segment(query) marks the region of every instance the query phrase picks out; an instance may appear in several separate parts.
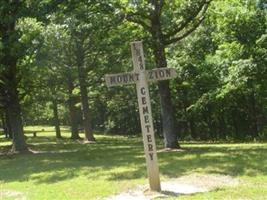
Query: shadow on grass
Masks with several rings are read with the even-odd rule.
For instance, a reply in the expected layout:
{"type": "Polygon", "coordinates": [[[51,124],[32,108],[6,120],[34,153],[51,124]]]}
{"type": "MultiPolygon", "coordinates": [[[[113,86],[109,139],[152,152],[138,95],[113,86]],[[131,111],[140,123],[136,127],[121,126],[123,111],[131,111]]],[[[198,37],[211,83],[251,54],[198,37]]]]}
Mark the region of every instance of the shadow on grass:
{"type": "MultiPolygon", "coordinates": [[[[42,183],[53,183],[82,176],[92,180],[100,178],[111,181],[116,180],[129,180],[142,178],[146,176],[146,170],[142,143],[140,138],[135,139],[109,137],[99,139],[97,144],[81,144],[81,141],[75,141],[68,139],[57,140],[47,137],[29,138],[30,147],[34,150],[43,152],[39,154],[29,155],[0,156],[0,181],[6,182],[19,181],[32,181],[37,184],[42,183]]],[[[267,145],[261,146],[238,146],[220,147],[220,145],[201,145],[197,146],[185,146],[185,151],[181,152],[163,152],[158,154],[161,174],[167,177],[177,177],[191,173],[216,173],[234,176],[240,176],[245,175],[249,176],[260,175],[267,175],[267,145]]]]}
{"type": "MultiPolygon", "coordinates": [[[[109,140],[101,140],[96,144],[83,144],[79,141],[73,141],[68,139],[58,140],[43,137],[31,139],[31,143],[30,148],[41,153],[30,155],[18,155],[0,156],[0,181],[8,182],[17,181],[26,181],[30,180],[39,183],[52,183],[81,176],[84,176],[90,179],[102,176],[108,177],[113,176],[118,178],[115,179],[121,179],[122,177],[116,173],[116,168],[120,167],[138,165],[145,169],[142,150],[142,146],[138,143],[125,141],[118,141],[114,139],[109,140]]],[[[129,175],[128,179],[141,177],[145,174],[141,171],[133,175],[129,175]]]]}
{"type": "Polygon", "coordinates": [[[267,145],[263,147],[253,147],[243,148],[239,146],[227,148],[228,147],[194,147],[175,155],[175,152],[171,153],[163,153],[159,155],[161,164],[160,167],[162,173],[166,176],[171,177],[175,177],[194,172],[197,173],[213,173],[234,176],[240,176],[245,175],[249,176],[262,175],[267,175],[267,145]]]}

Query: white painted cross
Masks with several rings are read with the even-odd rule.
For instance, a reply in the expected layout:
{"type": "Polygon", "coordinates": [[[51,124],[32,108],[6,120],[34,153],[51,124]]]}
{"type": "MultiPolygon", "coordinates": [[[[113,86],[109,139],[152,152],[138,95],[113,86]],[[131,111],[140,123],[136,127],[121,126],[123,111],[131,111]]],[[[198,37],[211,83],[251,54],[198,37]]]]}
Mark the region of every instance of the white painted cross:
{"type": "Polygon", "coordinates": [[[159,174],[159,170],[157,160],[156,148],[153,123],[151,109],[150,99],[149,95],[148,82],[151,82],[161,80],[165,80],[173,78],[176,76],[176,71],[172,68],[161,68],[150,70],[145,71],[145,66],[143,50],[142,42],[139,41],[131,43],[132,58],[134,67],[134,71],[129,73],[125,73],[106,75],[105,78],[106,83],[109,87],[113,86],[133,84],[136,83],[140,117],[142,133],[146,160],[148,176],[149,178],[150,189],[154,191],[159,191],[161,190],[159,174]]]}

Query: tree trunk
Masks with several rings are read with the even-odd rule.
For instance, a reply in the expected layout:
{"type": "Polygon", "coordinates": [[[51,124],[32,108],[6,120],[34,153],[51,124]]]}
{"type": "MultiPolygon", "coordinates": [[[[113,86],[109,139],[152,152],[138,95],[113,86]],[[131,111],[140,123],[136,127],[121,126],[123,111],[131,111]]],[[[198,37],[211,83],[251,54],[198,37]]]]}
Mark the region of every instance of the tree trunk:
{"type": "MultiPolygon", "coordinates": [[[[171,94],[169,86],[169,81],[161,81],[158,83],[161,107],[162,122],[165,148],[180,148],[179,144],[178,143],[178,138],[175,126],[174,110],[171,99],[171,94]]],[[[163,39],[162,34],[160,30],[160,22],[156,20],[155,20],[152,26],[153,45],[153,49],[154,57],[156,63],[156,67],[159,68],[167,67],[167,62],[165,52],[165,48],[163,44],[163,39]]]]}
{"type": "Polygon", "coordinates": [[[191,137],[195,140],[199,139],[198,138],[198,137],[195,126],[195,122],[193,118],[194,117],[190,117],[189,122],[191,137]]]}
{"type": "Polygon", "coordinates": [[[54,120],[54,124],[56,132],[56,138],[60,139],[61,137],[62,139],[60,127],[60,122],[58,114],[58,105],[57,100],[53,100],[52,103],[53,110],[54,120]]]}
{"type": "Polygon", "coordinates": [[[8,115],[7,108],[5,110],[5,119],[6,131],[6,135],[9,139],[13,139],[13,134],[11,128],[10,120],[8,115]]]}
{"type": "Polygon", "coordinates": [[[21,114],[21,110],[17,88],[17,85],[15,69],[13,68],[16,68],[13,64],[13,67],[10,67],[9,72],[10,72],[8,78],[8,91],[7,116],[8,122],[10,125],[10,131],[11,131],[13,135],[12,136],[13,141],[12,150],[14,152],[28,152],[28,150],[25,139],[23,131],[23,127],[21,114]]]}
{"type": "Polygon", "coordinates": [[[85,134],[85,140],[90,141],[95,141],[95,139],[93,135],[90,112],[89,107],[87,90],[85,76],[86,73],[83,67],[84,66],[78,65],[78,76],[80,88],[81,98],[82,107],[83,119],[85,134]]]}
{"type": "Polygon", "coordinates": [[[11,127],[10,120],[7,112],[6,115],[6,124],[7,128],[6,126],[7,130],[8,138],[11,139],[13,139],[13,135],[11,127]]]}
{"type": "Polygon", "coordinates": [[[222,110],[219,114],[219,133],[220,139],[222,139],[226,140],[227,137],[226,136],[227,129],[225,120],[224,113],[222,110]]]}
{"type": "MultiPolygon", "coordinates": [[[[162,125],[164,138],[165,148],[180,148],[178,142],[177,133],[175,128],[174,109],[171,100],[171,95],[169,85],[169,81],[161,81],[158,83],[159,89],[160,101],[161,105],[162,125]]],[[[164,49],[154,50],[154,54],[156,62],[157,68],[163,67],[167,67],[167,63],[166,61],[164,49]]]]}
{"type": "Polygon", "coordinates": [[[3,130],[6,140],[7,138],[8,140],[9,136],[7,128],[6,119],[3,113],[1,116],[3,130]]]}
{"type": "Polygon", "coordinates": [[[236,140],[241,140],[245,139],[243,138],[243,134],[240,133],[238,123],[239,125],[239,117],[237,116],[238,110],[234,109],[231,111],[232,125],[234,129],[233,138],[236,140]]]}
{"type": "Polygon", "coordinates": [[[165,148],[179,148],[178,140],[176,131],[175,126],[174,112],[171,100],[171,96],[169,86],[169,82],[167,81],[163,81],[159,83],[159,89],[161,108],[162,122],[165,148]]]}
{"type": "Polygon", "coordinates": [[[17,152],[27,152],[28,150],[23,132],[23,127],[21,113],[21,109],[19,99],[19,94],[17,89],[19,80],[17,76],[17,63],[18,57],[17,52],[21,50],[21,49],[15,47],[19,47],[19,39],[20,35],[18,33],[15,29],[16,22],[17,18],[17,14],[21,1],[12,1],[12,6],[7,9],[3,9],[4,17],[6,14],[8,20],[5,21],[5,23],[1,23],[0,35],[1,35],[3,47],[2,55],[0,59],[1,67],[3,68],[2,75],[4,78],[4,86],[6,95],[5,100],[7,116],[9,120],[10,128],[13,138],[12,151],[17,152]]]}
{"type": "Polygon", "coordinates": [[[74,85],[72,80],[69,76],[68,81],[68,104],[70,117],[71,133],[71,139],[80,139],[78,127],[78,111],[76,107],[75,106],[76,103],[75,96],[73,96],[74,85]]]}
{"type": "Polygon", "coordinates": [[[92,125],[90,109],[89,110],[89,105],[88,101],[89,101],[87,92],[86,77],[86,71],[84,67],[85,59],[85,53],[84,46],[83,46],[85,38],[80,38],[78,33],[76,40],[76,62],[78,70],[78,77],[80,89],[81,99],[82,106],[83,122],[85,133],[85,140],[88,141],[95,141],[95,139],[93,135],[92,125]]]}
{"type": "Polygon", "coordinates": [[[254,89],[252,89],[251,94],[249,96],[249,112],[250,124],[249,128],[250,126],[250,130],[252,134],[253,139],[258,137],[259,128],[258,127],[258,117],[256,105],[256,102],[254,89]]]}

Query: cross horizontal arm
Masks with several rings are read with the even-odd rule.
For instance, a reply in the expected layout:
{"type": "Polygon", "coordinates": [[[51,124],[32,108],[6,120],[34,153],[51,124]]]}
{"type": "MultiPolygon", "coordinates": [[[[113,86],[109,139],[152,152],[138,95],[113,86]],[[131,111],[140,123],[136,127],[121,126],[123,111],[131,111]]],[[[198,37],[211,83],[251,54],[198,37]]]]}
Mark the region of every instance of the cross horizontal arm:
{"type": "Polygon", "coordinates": [[[146,77],[148,82],[154,82],[162,80],[166,80],[175,78],[177,75],[176,70],[173,68],[156,68],[158,69],[148,70],[144,73],[146,73],[146,77]]]}
{"type": "MultiPolygon", "coordinates": [[[[123,85],[128,85],[133,84],[139,81],[140,77],[139,73],[135,72],[130,72],[128,73],[123,73],[106,75],[105,78],[106,83],[108,87],[123,85]]],[[[177,76],[176,70],[173,68],[158,68],[156,69],[150,70],[146,70],[145,73],[146,80],[149,82],[154,82],[162,80],[166,80],[174,78],[177,76]]]]}
{"type": "Polygon", "coordinates": [[[105,75],[105,80],[108,87],[123,85],[127,85],[136,83],[139,79],[139,73],[131,72],[127,73],[125,73],[113,74],[105,75]]]}

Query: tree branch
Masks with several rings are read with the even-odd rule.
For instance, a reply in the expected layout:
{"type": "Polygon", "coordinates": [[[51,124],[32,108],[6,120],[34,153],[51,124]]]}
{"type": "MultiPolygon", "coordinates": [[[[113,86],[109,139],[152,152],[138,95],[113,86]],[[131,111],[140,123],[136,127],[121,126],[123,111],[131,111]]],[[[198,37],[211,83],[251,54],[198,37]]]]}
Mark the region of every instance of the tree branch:
{"type": "Polygon", "coordinates": [[[146,22],[139,18],[141,17],[145,19],[150,19],[146,16],[135,13],[128,13],[126,16],[126,20],[130,22],[132,22],[142,26],[142,27],[150,32],[151,32],[151,26],[146,23],[146,22]]]}
{"type": "Polygon", "coordinates": [[[160,0],[159,5],[159,14],[161,14],[162,13],[162,9],[164,5],[164,0],[160,0]]]}
{"type": "Polygon", "coordinates": [[[203,3],[199,6],[197,10],[185,20],[182,22],[174,29],[165,34],[164,35],[165,38],[169,38],[175,35],[184,29],[191,23],[192,23],[192,20],[193,22],[195,18],[199,15],[201,15],[200,19],[201,18],[205,15],[205,14],[207,10],[209,5],[212,0],[206,0],[208,1],[203,1],[203,3]]]}
{"type": "Polygon", "coordinates": [[[155,10],[154,15],[156,15],[158,18],[161,14],[164,3],[164,0],[151,0],[150,3],[154,6],[155,10]]]}
{"type": "Polygon", "coordinates": [[[203,21],[204,21],[205,17],[206,16],[202,16],[198,21],[197,23],[196,23],[189,29],[184,33],[181,35],[168,40],[166,40],[164,41],[164,45],[169,45],[173,43],[177,42],[183,39],[189,35],[196,30],[203,21]]]}

